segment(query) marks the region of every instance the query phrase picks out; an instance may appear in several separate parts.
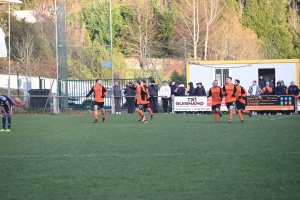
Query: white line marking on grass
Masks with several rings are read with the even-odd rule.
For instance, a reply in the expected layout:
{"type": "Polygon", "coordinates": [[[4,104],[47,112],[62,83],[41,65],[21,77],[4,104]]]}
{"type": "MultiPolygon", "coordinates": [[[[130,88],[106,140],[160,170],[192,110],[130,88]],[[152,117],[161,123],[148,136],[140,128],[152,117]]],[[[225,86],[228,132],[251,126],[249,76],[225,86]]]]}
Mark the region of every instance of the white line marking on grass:
{"type": "Polygon", "coordinates": [[[72,117],[85,116],[89,114],[82,114],[80,115],[75,115],[63,116],[66,117],[72,117]]]}
{"type": "Polygon", "coordinates": [[[61,155],[22,155],[16,156],[18,155],[6,156],[0,156],[0,158],[47,158],[51,158],[70,157],[152,157],[179,156],[197,156],[202,155],[200,156],[215,155],[255,155],[259,154],[260,155],[264,154],[269,155],[267,154],[274,155],[295,155],[300,154],[300,152],[251,152],[249,153],[209,153],[189,154],[112,154],[92,155],[67,155],[69,154],[61,155]]]}
{"type": "Polygon", "coordinates": [[[269,120],[274,120],[286,118],[294,116],[295,115],[288,115],[290,116],[285,116],[276,118],[272,118],[269,120]]]}

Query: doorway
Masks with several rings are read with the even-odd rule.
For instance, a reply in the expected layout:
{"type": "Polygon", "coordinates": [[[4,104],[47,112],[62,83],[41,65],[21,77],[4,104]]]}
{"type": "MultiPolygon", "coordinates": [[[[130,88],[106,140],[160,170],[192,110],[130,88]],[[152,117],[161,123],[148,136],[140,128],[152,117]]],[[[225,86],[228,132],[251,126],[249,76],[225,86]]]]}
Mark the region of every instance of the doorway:
{"type": "Polygon", "coordinates": [[[258,79],[256,80],[259,80],[259,77],[262,76],[263,76],[266,81],[266,82],[270,82],[270,79],[273,78],[275,84],[276,80],[275,79],[275,68],[270,68],[272,69],[258,69],[258,79]]]}
{"type": "Polygon", "coordinates": [[[219,86],[222,86],[226,84],[226,78],[229,77],[229,69],[215,69],[215,80],[217,80],[219,84],[219,86]]]}

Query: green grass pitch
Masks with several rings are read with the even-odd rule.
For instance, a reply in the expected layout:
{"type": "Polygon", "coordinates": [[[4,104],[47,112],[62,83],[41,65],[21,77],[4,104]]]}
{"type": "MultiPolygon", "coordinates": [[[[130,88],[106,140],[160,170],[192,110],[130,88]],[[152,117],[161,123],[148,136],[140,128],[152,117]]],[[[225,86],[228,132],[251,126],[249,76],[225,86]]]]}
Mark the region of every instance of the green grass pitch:
{"type": "Polygon", "coordinates": [[[245,116],[245,124],[240,123],[236,114],[231,124],[227,123],[228,115],[222,117],[219,124],[215,124],[212,115],[167,115],[157,114],[152,122],[145,124],[138,121],[138,114],[118,115],[107,115],[107,122],[93,124],[93,115],[43,115],[13,116],[12,133],[0,133],[0,199],[151,199],[290,199],[300,199],[300,133],[299,128],[300,116],[295,115],[267,116],[245,116]]]}

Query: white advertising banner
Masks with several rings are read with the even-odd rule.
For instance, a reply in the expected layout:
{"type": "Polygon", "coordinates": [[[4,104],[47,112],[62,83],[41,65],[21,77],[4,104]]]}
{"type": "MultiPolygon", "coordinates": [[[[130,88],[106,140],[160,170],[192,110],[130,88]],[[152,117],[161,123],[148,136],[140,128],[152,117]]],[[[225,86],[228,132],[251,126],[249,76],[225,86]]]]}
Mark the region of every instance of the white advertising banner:
{"type": "Polygon", "coordinates": [[[195,96],[177,96],[179,97],[174,97],[174,111],[210,111],[211,109],[211,108],[207,106],[207,97],[195,96]]]}
{"type": "MultiPolygon", "coordinates": [[[[207,98],[206,96],[175,96],[174,99],[174,111],[209,111],[213,110],[211,108],[212,105],[211,98],[207,98]]],[[[223,111],[227,111],[226,105],[223,98],[223,100],[221,106],[221,110],[223,111]]]]}

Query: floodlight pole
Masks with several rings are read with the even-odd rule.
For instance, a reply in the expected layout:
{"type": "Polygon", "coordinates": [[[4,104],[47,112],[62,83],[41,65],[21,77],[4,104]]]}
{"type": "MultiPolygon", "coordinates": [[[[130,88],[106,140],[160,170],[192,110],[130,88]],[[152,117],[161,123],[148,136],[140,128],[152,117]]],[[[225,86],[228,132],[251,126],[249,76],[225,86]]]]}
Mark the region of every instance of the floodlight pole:
{"type": "Polygon", "coordinates": [[[55,51],[56,67],[56,83],[57,93],[56,98],[57,96],[56,101],[56,106],[57,110],[55,110],[56,114],[60,113],[59,112],[59,94],[60,96],[59,91],[59,68],[58,70],[59,66],[58,53],[58,35],[57,18],[57,0],[55,0],[55,43],[56,47],[55,51]]]}
{"type": "Polygon", "coordinates": [[[111,93],[112,91],[111,99],[112,97],[111,101],[112,99],[111,103],[112,101],[111,110],[112,114],[116,113],[115,112],[114,105],[114,86],[113,88],[114,84],[114,75],[113,58],[113,50],[112,41],[113,37],[112,32],[112,0],[110,0],[110,53],[111,69],[112,76],[111,78],[112,84],[111,93]]]}
{"type": "Polygon", "coordinates": [[[11,7],[10,2],[8,2],[8,9],[9,7],[8,12],[9,16],[8,17],[8,24],[9,28],[8,26],[9,32],[9,40],[8,44],[9,42],[8,47],[9,45],[8,50],[8,59],[9,61],[8,66],[9,70],[8,85],[8,95],[10,98],[10,78],[11,70],[10,72],[11,68],[10,70],[11,66],[11,48],[10,43],[11,43],[10,39],[11,41],[10,34],[11,36],[10,29],[10,24],[11,16],[10,18],[11,11],[10,13],[11,7]]]}

